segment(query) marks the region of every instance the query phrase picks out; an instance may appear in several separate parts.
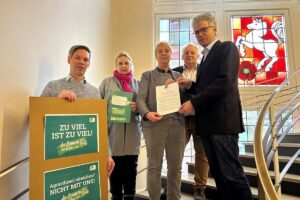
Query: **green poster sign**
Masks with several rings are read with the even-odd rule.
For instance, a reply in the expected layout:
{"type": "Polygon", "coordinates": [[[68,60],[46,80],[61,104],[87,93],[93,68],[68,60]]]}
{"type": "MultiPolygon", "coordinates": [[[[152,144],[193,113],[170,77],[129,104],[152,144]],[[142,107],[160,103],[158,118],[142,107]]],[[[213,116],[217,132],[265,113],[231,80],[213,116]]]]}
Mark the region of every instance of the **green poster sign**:
{"type": "Polygon", "coordinates": [[[113,91],[111,94],[109,103],[108,114],[108,118],[110,122],[119,123],[129,123],[131,119],[131,111],[130,102],[131,104],[133,98],[133,94],[131,93],[119,91],[113,91]]]}
{"type": "Polygon", "coordinates": [[[50,171],[44,172],[44,200],[101,200],[100,191],[100,187],[99,164],[97,161],[92,163],[88,163],[81,165],[50,171]]]}
{"type": "Polygon", "coordinates": [[[45,140],[44,144],[45,150],[45,160],[50,159],[70,156],[82,154],[99,152],[98,137],[98,114],[81,114],[59,115],[49,115],[45,115],[45,140]]]}

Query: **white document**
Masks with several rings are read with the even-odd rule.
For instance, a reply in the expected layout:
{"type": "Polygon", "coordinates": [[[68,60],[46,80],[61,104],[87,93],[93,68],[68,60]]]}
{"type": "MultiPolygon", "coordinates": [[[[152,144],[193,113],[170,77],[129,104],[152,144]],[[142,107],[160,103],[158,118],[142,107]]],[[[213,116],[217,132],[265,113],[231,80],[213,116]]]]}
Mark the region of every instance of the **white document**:
{"type": "Polygon", "coordinates": [[[180,96],[178,83],[176,82],[165,86],[166,85],[160,86],[156,86],[156,93],[157,109],[157,113],[161,114],[159,115],[164,115],[176,112],[178,111],[181,105],[180,100],[180,96]]]}

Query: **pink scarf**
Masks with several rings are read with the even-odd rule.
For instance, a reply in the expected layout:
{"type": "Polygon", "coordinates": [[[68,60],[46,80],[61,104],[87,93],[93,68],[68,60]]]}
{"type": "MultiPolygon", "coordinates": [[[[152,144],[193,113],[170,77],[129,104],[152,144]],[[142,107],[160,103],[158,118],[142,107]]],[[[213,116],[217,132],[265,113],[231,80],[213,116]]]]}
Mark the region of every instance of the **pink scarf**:
{"type": "Polygon", "coordinates": [[[129,84],[132,80],[133,79],[133,75],[131,71],[127,74],[122,74],[118,73],[117,69],[116,71],[115,69],[113,73],[114,77],[115,77],[119,80],[123,89],[123,91],[128,92],[132,92],[132,89],[130,85],[129,84]]]}

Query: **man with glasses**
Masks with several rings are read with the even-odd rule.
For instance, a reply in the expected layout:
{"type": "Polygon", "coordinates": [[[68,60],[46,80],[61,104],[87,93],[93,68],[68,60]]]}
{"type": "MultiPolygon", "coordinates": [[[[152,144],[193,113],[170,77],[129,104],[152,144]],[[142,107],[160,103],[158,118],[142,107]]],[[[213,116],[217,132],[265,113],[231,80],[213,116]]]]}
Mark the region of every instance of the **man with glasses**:
{"type": "Polygon", "coordinates": [[[242,166],[239,160],[238,134],[244,131],[238,85],[239,54],[235,44],[229,41],[223,42],[216,39],[217,28],[215,19],[210,13],[206,13],[193,18],[192,24],[196,38],[200,45],[204,48],[202,60],[197,72],[196,82],[194,83],[183,77],[178,78],[178,83],[188,88],[189,91],[194,93],[195,95],[192,99],[184,103],[179,110],[180,113],[187,115],[195,112],[196,122],[196,130],[197,134],[201,135],[203,145],[209,162],[211,173],[215,180],[217,188],[217,195],[219,200],[253,200],[248,180],[245,176],[242,166]]]}

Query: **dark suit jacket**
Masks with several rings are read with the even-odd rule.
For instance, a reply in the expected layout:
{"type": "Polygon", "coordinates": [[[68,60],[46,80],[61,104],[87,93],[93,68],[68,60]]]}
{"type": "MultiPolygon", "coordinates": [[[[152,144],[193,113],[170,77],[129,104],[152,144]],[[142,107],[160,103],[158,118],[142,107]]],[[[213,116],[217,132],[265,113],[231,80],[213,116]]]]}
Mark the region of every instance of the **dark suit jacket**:
{"type": "MultiPolygon", "coordinates": [[[[184,94],[183,98],[183,102],[185,102],[191,99],[192,99],[192,98],[194,95],[188,91],[187,90],[184,94]]],[[[181,74],[183,73],[184,67],[182,66],[178,66],[180,67],[173,68],[172,70],[180,73],[181,74]]],[[[197,69],[199,69],[200,64],[197,64],[197,69]]]]}
{"type": "Polygon", "coordinates": [[[224,134],[236,134],[244,131],[244,127],[242,119],[242,112],[238,87],[239,52],[234,43],[228,41],[226,42],[217,41],[213,46],[204,61],[197,70],[197,75],[196,84],[195,82],[189,90],[196,95],[190,100],[195,109],[196,117],[196,126],[197,132],[201,135],[224,134]]]}
{"type": "MultiPolygon", "coordinates": [[[[174,68],[171,70],[179,72],[181,75],[183,72],[183,68],[184,70],[183,66],[179,66],[179,67],[174,68]]],[[[197,70],[199,68],[200,64],[197,64],[197,70]]]]}
{"type": "Polygon", "coordinates": [[[179,66],[179,67],[174,68],[171,70],[179,72],[181,75],[183,72],[183,66],[179,66]]]}

